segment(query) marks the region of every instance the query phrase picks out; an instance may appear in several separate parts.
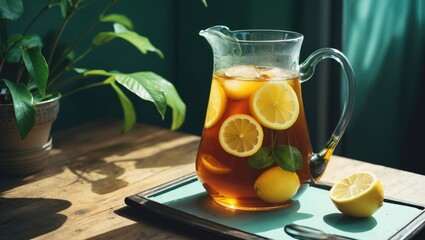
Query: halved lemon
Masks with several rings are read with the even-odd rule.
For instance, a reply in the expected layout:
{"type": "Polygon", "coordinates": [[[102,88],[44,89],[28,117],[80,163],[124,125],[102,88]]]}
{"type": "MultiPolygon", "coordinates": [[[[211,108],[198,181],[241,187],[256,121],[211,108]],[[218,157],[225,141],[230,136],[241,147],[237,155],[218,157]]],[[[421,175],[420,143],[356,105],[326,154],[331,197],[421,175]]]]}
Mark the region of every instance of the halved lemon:
{"type": "Polygon", "coordinates": [[[261,86],[251,95],[250,104],[251,112],[260,123],[264,126],[272,129],[281,130],[287,129],[293,125],[297,119],[299,114],[299,104],[297,96],[292,87],[286,82],[271,82],[261,86]]]}
{"type": "Polygon", "coordinates": [[[383,205],[384,193],[382,186],[378,178],[372,172],[357,172],[345,177],[333,186],[330,191],[330,197],[333,202],[339,211],[346,215],[356,217],[369,217],[379,209],[383,205]]]}
{"type": "Polygon", "coordinates": [[[226,95],[224,91],[219,82],[215,79],[213,79],[211,85],[210,93],[208,103],[206,117],[204,126],[205,128],[209,128],[215,125],[216,124],[223,114],[226,107],[227,101],[226,95]]]}
{"type": "Polygon", "coordinates": [[[225,120],[220,128],[219,133],[219,142],[221,146],[226,152],[239,157],[245,157],[250,156],[257,152],[261,148],[264,136],[264,134],[261,126],[254,118],[249,115],[243,114],[236,114],[231,116],[225,120]]]}
{"type": "Polygon", "coordinates": [[[295,173],[287,171],[278,166],[276,166],[267,170],[260,175],[255,182],[254,189],[259,197],[265,202],[274,203],[282,203],[287,201],[291,199],[297,192],[300,186],[300,181],[298,175],[295,173]]]}
{"type": "Polygon", "coordinates": [[[215,158],[212,155],[208,154],[202,154],[201,157],[201,161],[206,170],[210,172],[211,173],[218,175],[223,175],[231,172],[233,170],[232,169],[221,163],[215,158]]]}

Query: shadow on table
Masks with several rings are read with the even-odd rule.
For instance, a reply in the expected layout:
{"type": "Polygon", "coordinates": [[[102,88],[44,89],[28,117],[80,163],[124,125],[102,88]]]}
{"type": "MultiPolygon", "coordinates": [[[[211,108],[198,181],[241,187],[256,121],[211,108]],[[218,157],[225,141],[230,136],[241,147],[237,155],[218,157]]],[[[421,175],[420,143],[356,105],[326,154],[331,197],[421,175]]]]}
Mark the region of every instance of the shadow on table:
{"type": "Polygon", "coordinates": [[[128,163],[133,164],[135,169],[140,169],[165,166],[186,164],[193,161],[193,155],[187,154],[196,151],[198,139],[190,136],[189,137],[177,132],[169,132],[168,130],[156,128],[151,128],[144,130],[142,125],[135,128],[142,128],[143,131],[133,131],[121,136],[118,132],[110,130],[106,131],[101,125],[109,126],[107,122],[94,127],[92,122],[77,129],[72,128],[65,130],[54,136],[54,148],[51,153],[46,167],[41,171],[30,176],[16,177],[4,177],[0,176],[0,193],[28,183],[34,182],[60,174],[69,169],[77,178],[74,182],[87,182],[91,184],[93,192],[100,195],[110,193],[126,187],[129,183],[120,177],[127,171],[120,165],[128,163]],[[93,138],[90,134],[97,134],[89,129],[99,129],[103,134],[102,139],[93,138]],[[168,161],[171,157],[174,161],[168,161]],[[139,154],[131,154],[137,152],[139,154]]]}
{"type": "Polygon", "coordinates": [[[323,219],[326,223],[340,230],[347,232],[364,232],[374,228],[377,224],[377,223],[376,219],[372,216],[367,218],[355,218],[346,216],[340,213],[332,213],[334,214],[329,214],[324,216],[323,219]]]}
{"type": "Polygon", "coordinates": [[[152,228],[144,224],[139,223],[135,223],[130,225],[112,230],[93,237],[87,238],[87,240],[100,240],[123,239],[161,239],[184,240],[191,240],[200,239],[200,238],[196,238],[190,233],[191,237],[185,236],[180,236],[176,235],[171,232],[167,232],[161,229],[157,229],[156,231],[148,230],[146,229],[152,228]]]}
{"type": "Polygon", "coordinates": [[[64,171],[64,167],[56,168],[57,162],[61,160],[61,154],[58,154],[59,150],[52,150],[53,154],[51,153],[48,157],[46,167],[40,171],[32,174],[20,176],[14,176],[0,175],[0,197],[1,193],[19,186],[33,182],[43,179],[51,177],[61,173],[64,171]]]}
{"type": "Polygon", "coordinates": [[[67,219],[67,216],[57,213],[70,207],[71,203],[68,201],[57,199],[33,198],[0,198],[0,238],[5,239],[31,239],[53,231],[61,227],[67,219]]]}
{"type": "Polygon", "coordinates": [[[114,230],[92,238],[93,239],[114,239],[114,237],[119,237],[125,239],[188,239],[192,239],[215,240],[220,238],[211,233],[206,233],[205,231],[188,226],[188,225],[173,221],[150,214],[146,214],[143,210],[131,208],[126,206],[115,211],[117,215],[139,222],[134,224],[114,230]]]}
{"type": "MultiPolygon", "coordinates": [[[[92,187],[92,192],[100,195],[110,193],[125,187],[130,183],[120,178],[126,173],[126,169],[119,165],[129,163],[134,164],[135,169],[151,168],[155,167],[157,168],[170,166],[170,162],[173,166],[185,164],[192,160],[187,156],[187,151],[196,151],[197,146],[190,142],[172,148],[153,151],[154,153],[139,158],[125,157],[114,160],[106,159],[111,156],[118,155],[119,151],[117,151],[116,146],[111,150],[107,147],[95,150],[82,156],[80,156],[78,160],[68,166],[69,170],[78,177],[78,181],[82,181],[90,183],[92,187]],[[169,159],[176,159],[172,161],[169,161],[169,159]]],[[[134,151],[142,149],[140,146],[139,149],[132,149],[134,151]]],[[[150,148],[156,148],[153,144],[150,148]]]]}

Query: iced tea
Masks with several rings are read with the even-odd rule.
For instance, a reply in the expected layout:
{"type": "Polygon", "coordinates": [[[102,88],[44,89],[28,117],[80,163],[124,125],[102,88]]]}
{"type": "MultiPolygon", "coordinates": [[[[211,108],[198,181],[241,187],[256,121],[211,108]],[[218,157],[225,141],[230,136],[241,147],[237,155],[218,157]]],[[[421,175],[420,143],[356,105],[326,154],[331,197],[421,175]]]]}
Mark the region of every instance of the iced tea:
{"type": "MultiPolygon", "coordinates": [[[[248,210],[267,210],[285,207],[291,204],[305,188],[310,179],[309,162],[312,152],[302,101],[300,81],[298,75],[286,69],[242,65],[220,70],[214,73],[212,82],[205,123],[196,161],[196,169],[200,180],[205,188],[217,203],[233,209],[248,210]],[[272,190],[264,196],[259,191],[259,182],[273,176],[271,170],[277,168],[284,174],[296,174],[294,181],[299,181],[294,192],[286,197],[279,196],[279,191],[287,192],[285,184],[291,181],[275,177],[274,183],[265,183],[265,189],[269,185],[280,185],[281,190],[272,190]],[[286,107],[296,110],[286,111],[286,107]]],[[[295,187],[291,185],[287,189],[295,187]]]]}

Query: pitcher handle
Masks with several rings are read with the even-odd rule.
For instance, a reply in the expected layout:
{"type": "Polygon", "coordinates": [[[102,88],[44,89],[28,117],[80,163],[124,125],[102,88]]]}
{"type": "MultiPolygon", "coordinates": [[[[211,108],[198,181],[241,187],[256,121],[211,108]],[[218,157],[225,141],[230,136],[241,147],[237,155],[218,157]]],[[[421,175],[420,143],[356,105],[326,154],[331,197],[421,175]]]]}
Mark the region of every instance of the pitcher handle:
{"type": "Polygon", "coordinates": [[[322,48],[312,53],[300,66],[300,78],[302,82],[307,81],[313,74],[316,66],[318,62],[324,59],[331,58],[339,62],[344,76],[346,80],[346,87],[345,85],[346,96],[344,102],[341,116],[337,125],[331,136],[326,143],[325,147],[319,153],[314,153],[310,161],[310,173],[312,180],[317,181],[322,175],[333,152],[347,127],[353,111],[355,94],[355,82],[354,73],[351,65],[345,55],[338,50],[331,48],[322,48]]]}

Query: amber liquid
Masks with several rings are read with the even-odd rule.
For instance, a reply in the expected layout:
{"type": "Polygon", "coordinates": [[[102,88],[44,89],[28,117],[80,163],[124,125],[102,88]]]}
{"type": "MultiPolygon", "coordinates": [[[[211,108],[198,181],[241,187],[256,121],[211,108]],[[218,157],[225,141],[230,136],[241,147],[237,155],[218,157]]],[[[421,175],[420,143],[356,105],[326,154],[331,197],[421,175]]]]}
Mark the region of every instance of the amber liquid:
{"type": "MultiPolygon", "coordinates": [[[[263,172],[272,167],[276,166],[275,164],[263,169],[256,169],[249,165],[248,160],[249,157],[238,157],[228,153],[222,148],[219,142],[219,130],[224,120],[235,114],[247,114],[252,116],[250,109],[250,95],[237,99],[227,96],[227,103],[223,114],[216,124],[208,128],[204,127],[201,141],[199,146],[196,163],[196,168],[198,176],[204,187],[217,203],[229,208],[242,210],[257,211],[277,209],[289,206],[296,200],[305,188],[310,180],[309,161],[312,155],[312,149],[308,133],[301,93],[301,86],[298,76],[288,71],[281,69],[272,69],[286,74],[277,74],[281,76],[270,76],[262,74],[258,77],[252,78],[232,76],[225,75],[226,70],[219,71],[213,75],[213,79],[217,80],[225,90],[226,81],[242,81],[237,84],[247,84],[254,87],[266,81],[286,81],[292,86],[298,98],[300,111],[297,120],[290,128],[283,130],[275,130],[262,126],[264,134],[264,138],[262,146],[270,146],[274,143],[288,145],[296,147],[301,152],[303,160],[302,168],[296,171],[301,184],[300,188],[293,198],[286,202],[277,204],[265,202],[258,197],[253,187],[256,180],[263,172]],[[218,162],[220,166],[224,166],[227,171],[212,171],[203,164],[202,158],[206,156],[210,156],[218,162]]],[[[269,72],[269,68],[259,68],[260,71],[269,72]]]]}

